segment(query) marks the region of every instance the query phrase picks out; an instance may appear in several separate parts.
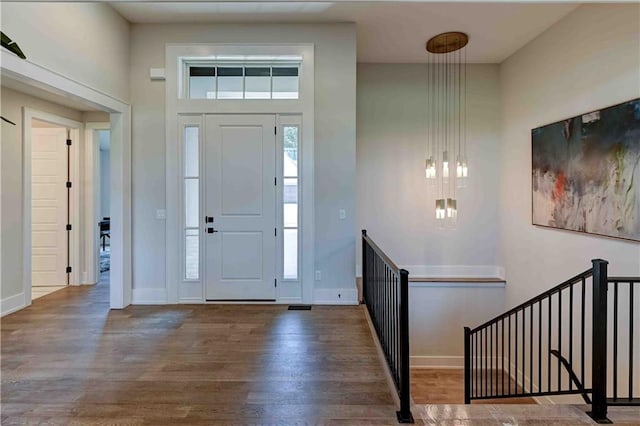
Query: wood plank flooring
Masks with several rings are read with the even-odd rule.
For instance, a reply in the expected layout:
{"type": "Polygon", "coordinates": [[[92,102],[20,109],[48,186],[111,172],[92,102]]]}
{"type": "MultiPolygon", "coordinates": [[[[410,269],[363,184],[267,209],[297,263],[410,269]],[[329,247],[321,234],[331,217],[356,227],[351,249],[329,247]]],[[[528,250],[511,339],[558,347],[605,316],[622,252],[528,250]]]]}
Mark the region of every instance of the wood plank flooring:
{"type": "MultiPolygon", "coordinates": [[[[411,393],[415,404],[460,404],[464,403],[464,369],[459,369],[412,368],[411,373],[411,393]]],[[[535,399],[524,397],[522,398],[490,399],[486,400],[475,400],[472,404],[536,404],[535,399]]],[[[515,382],[511,383],[516,388],[515,382]]]]}
{"type": "Polygon", "coordinates": [[[119,311],[108,311],[108,285],[101,283],[91,288],[70,287],[36,300],[32,306],[1,319],[2,425],[21,424],[222,424],[394,424],[396,410],[361,307],[315,307],[310,311],[288,311],[286,306],[234,305],[135,306],[119,311]]]}

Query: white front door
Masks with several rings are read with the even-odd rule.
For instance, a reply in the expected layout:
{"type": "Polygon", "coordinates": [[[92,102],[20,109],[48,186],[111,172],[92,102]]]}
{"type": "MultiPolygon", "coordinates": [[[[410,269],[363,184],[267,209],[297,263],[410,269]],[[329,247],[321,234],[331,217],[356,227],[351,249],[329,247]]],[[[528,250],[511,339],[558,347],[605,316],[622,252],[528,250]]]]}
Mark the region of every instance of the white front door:
{"type": "Polygon", "coordinates": [[[62,128],[32,128],[32,155],[31,159],[32,189],[32,287],[47,286],[62,286],[67,284],[67,233],[66,229],[68,208],[66,183],[68,170],[67,161],[66,130],[62,128]]]}
{"type": "Polygon", "coordinates": [[[207,115],[205,124],[206,134],[205,138],[204,187],[205,215],[211,219],[204,227],[206,300],[275,300],[276,256],[276,187],[275,126],[276,120],[274,115],[207,115]]]}

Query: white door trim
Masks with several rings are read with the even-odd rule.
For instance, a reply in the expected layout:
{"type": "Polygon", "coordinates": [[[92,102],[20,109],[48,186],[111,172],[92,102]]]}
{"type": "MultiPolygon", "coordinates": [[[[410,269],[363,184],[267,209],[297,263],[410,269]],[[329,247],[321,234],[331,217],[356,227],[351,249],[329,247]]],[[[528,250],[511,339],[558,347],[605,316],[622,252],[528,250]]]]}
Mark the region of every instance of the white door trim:
{"type": "MultiPolygon", "coordinates": [[[[166,273],[167,303],[203,303],[203,280],[199,282],[200,291],[190,285],[191,293],[182,292],[179,262],[181,251],[180,237],[181,233],[180,214],[181,210],[179,185],[181,181],[179,162],[179,152],[178,115],[183,114],[299,114],[302,118],[303,135],[301,161],[304,165],[300,173],[302,185],[300,202],[301,206],[301,260],[302,302],[311,304],[313,300],[315,258],[314,211],[314,137],[315,109],[314,44],[225,44],[193,43],[189,44],[167,44],[165,53],[166,97],[166,226],[166,273]],[[250,55],[298,55],[302,57],[300,68],[300,98],[296,100],[192,100],[178,98],[182,71],[180,58],[209,57],[235,54],[250,55]]],[[[277,302],[286,303],[291,301],[283,299],[277,302]]]]}
{"type": "Polygon", "coordinates": [[[101,198],[99,160],[99,141],[95,136],[97,130],[110,130],[110,123],[106,122],[102,123],[91,122],[85,124],[84,174],[85,183],[84,194],[84,231],[83,246],[85,254],[84,270],[81,284],[94,284],[98,282],[100,273],[99,268],[99,256],[98,252],[99,242],[99,231],[96,225],[100,219],[100,202],[101,198]]]}
{"type": "Polygon", "coordinates": [[[34,87],[69,98],[79,99],[100,110],[109,112],[111,117],[111,243],[113,254],[111,258],[110,289],[110,308],[115,309],[122,309],[131,303],[131,258],[131,107],[127,103],[79,82],[75,81],[39,65],[21,59],[3,49],[0,53],[0,66],[2,74],[34,87]]]}
{"type": "Polygon", "coordinates": [[[82,146],[83,124],[79,122],[52,114],[24,107],[23,112],[22,130],[23,134],[23,229],[23,288],[26,304],[31,305],[32,273],[32,130],[34,120],[43,121],[64,128],[70,129],[72,141],[70,163],[70,178],[73,185],[70,195],[70,203],[69,212],[70,222],[73,226],[68,242],[70,249],[68,265],[72,267],[72,271],[69,277],[69,284],[74,285],[78,284],[80,230],[79,221],[79,204],[80,200],[79,193],[81,189],[79,171],[80,147],[82,146]]]}

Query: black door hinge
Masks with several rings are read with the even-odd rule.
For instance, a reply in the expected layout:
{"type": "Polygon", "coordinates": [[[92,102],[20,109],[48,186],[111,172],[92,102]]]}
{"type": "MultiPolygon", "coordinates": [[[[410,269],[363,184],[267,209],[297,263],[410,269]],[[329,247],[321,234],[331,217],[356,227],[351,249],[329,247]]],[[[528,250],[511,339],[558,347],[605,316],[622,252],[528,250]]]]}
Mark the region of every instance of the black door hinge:
{"type": "Polygon", "coordinates": [[[274,177],[274,186],[277,186],[277,177],[274,177]]]}
{"type": "Polygon", "coordinates": [[[72,182],[68,181],[67,183],[66,181],[66,188],[72,188],[72,182]]]}
{"type": "Polygon", "coordinates": [[[277,126],[274,126],[274,135],[277,135],[277,126]]]}
{"type": "Polygon", "coordinates": [[[66,141],[66,145],[69,146],[73,145],[72,144],[72,140],[71,139],[67,139],[66,141]]]}
{"type": "Polygon", "coordinates": [[[66,269],[66,273],[70,273],[72,272],[72,268],[71,266],[67,266],[66,269]]]}
{"type": "Polygon", "coordinates": [[[277,236],[277,228],[274,228],[274,236],[277,236]]]}
{"type": "Polygon", "coordinates": [[[274,287],[277,287],[277,279],[274,279],[274,287]]]}
{"type": "Polygon", "coordinates": [[[73,230],[72,229],[72,225],[71,224],[67,224],[66,226],[66,230],[69,231],[73,230]]]}

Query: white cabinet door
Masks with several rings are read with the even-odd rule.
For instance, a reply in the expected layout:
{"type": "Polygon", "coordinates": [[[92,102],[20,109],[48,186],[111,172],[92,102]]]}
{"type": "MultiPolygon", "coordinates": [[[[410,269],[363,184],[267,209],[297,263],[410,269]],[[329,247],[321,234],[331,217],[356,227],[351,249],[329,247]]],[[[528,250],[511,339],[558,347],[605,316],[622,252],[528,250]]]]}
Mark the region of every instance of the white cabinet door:
{"type": "Polygon", "coordinates": [[[276,219],[275,162],[275,115],[208,115],[205,122],[204,203],[206,216],[213,217],[213,222],[205,223],[204,232],[205,256],[204,263],[207,300],[275,300],[276,219]]]}
{"type": "Polygon", "coordinates": [[[32,156],[31,160],[32,186],[32,286],[62,286],[67,284],[67,233],[66,229],[67,219],[67,191],[66,187],[67,173],[67,161],[66,130],[61,128],[32,128],[32,156]]]}

